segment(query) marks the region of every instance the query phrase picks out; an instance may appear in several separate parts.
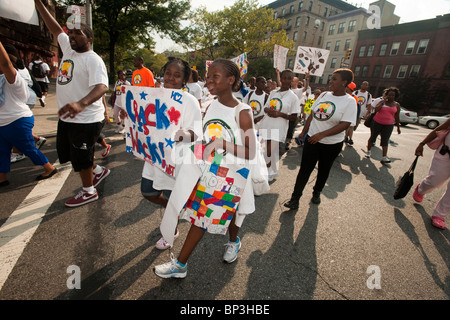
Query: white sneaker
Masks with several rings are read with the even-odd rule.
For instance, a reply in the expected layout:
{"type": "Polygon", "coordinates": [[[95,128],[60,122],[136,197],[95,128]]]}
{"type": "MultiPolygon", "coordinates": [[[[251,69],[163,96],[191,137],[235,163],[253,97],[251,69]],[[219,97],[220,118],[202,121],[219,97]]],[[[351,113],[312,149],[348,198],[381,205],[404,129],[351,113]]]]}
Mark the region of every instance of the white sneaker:
{"type": "Polygon", "coordinates": [[[47,139],[43,137],[39,137],[39,140],[35,142],[35,145],[37,149],[39,149],[43,146],[47,139]]]}
{"type": "Polygon", "coordinates": [[[386,163],[390,163],[391,161],[387,156],[383,156],[385,157],[382,157],[381,163],[384,163],[382,164],[386,163]]]}
{"type": "Polygon", "coordinates": [[[223,259],[225,262],[230,263],[234,262],[237,258],[238,254],[239,251],[241,246],[241,242],[239,237],[237,237],[238,242],[232,242],[228,241],[225,245],[226,249],[224,254],[223,259]]]}
{"type": "Polygon", "coordinates": [[[156,275],[162,278],[185,278],[187,274],[187,264],[183,267],[179,264],[177,259],[174,258],[173,253],[170,254],[171,260],[171,261],[154,267],[153,270],[156,275]]]}
{"type": "Polygon", "coordinates": [[[10,159],[11,163],[14,163],[22,160],[26,158],[27,157],[23,154],[11,153],[11,157],[10,159]]]}
{"type": "MultiPolygon", "coordinates": [[[[161,237],[157,242],[155,245],[156,248],[160,250],[165,250],[171,247],[171,245],[163,238],[165,237],[161,237]]],[[[177,231],[175,235],[174,236],[174,240],[178,238],[179,234],[178,228],[177,231]]]]}

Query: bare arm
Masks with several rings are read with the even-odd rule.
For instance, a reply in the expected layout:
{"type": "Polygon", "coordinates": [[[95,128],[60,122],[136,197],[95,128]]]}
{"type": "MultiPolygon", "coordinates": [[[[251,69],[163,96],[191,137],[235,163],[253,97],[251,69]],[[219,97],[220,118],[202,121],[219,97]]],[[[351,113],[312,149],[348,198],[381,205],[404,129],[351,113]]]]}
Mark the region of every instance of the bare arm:
{"type": "Polygon", "coordinates": [[[15,82],[16,72],[16,71],[9,58],[8,54],[4,48],[1,42],[0,43],[0,72],[3,72],[7,81],[11,84],[15,82]]]}
{"type": "Polygon", "coordinates": [[[428,134],[422,142],[420,142],[415,151],[415,155],[422,156],[423,156],[423,147],[428,143],[434,140],[437,136],[437,132],[443,130],[448,130],[446,129],[450,128],[450,119],[446,119],[448,120],[441,125],[437,127],[432,131],[428,134]]]}
{"type": "Polygon", "coordinates": [[[35,5],[37,10],[41,16],[44,21],[45,24],[50,31],[54,36],[56,38],[57,38],[59,34],[63,32],[63,30],[59,24],[55,19],[49,12],[45,6],[43,4],[41,0],[35,0],[35,5]]]}

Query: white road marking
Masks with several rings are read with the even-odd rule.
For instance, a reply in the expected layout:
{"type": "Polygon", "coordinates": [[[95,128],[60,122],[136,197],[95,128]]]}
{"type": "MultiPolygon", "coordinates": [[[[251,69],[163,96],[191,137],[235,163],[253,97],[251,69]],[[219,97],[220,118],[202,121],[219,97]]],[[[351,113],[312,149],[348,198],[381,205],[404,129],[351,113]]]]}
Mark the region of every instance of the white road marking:
{"type": "Polygon", "coordinates": [[[71,171],[71,164],[69,163],[62,165],[57,161],[54,165],[58,170],[57,174],[51,178],[39,181],[38,183],[19,206],[11,215],[8,219],[0,228],[0,291],[8,277],[42,220],[47,211],[55,199],[71,171]]]}

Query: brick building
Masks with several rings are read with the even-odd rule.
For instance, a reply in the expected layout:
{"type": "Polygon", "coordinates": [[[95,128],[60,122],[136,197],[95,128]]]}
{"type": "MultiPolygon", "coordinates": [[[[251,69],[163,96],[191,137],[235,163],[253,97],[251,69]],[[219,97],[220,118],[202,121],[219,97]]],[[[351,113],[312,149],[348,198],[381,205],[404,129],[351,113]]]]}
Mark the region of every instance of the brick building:
{"type": "Polygon", "coordinates": [[[416,111],[420,114],[428,113],[443,114],[450,114],[450,48],[448,44],[450,37],[450,14],[432,19],[383,27],[379,29],[359,31],[352,67],[355,74],[355,81],[358,85],[365,81],[369,81],[371,94],[379,96],[386,87],[395,86],[400,88],[403,94],[404,107],[416,111]]]}

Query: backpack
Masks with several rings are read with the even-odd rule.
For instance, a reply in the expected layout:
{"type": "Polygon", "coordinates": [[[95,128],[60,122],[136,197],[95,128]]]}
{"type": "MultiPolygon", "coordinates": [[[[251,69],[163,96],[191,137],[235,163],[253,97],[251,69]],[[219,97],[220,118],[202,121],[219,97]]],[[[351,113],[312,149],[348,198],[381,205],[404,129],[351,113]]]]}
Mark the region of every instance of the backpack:
{"type": "Polygon", "coordinates": [[[36,78],[45,78],[46,75],[43,70],[41,66],[42,62],[41,63],[37,63],[33,62],[32,68],[31,70],[31,74],[36,78]]]}

